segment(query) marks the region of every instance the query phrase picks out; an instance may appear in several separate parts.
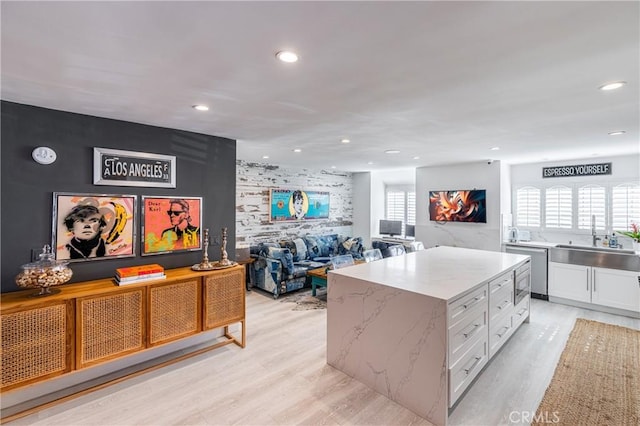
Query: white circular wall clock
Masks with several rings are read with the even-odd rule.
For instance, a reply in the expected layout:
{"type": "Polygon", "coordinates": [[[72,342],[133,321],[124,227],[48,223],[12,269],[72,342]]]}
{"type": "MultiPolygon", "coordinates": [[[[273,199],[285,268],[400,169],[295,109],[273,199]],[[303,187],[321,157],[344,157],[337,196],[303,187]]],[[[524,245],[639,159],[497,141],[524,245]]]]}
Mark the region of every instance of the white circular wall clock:
{"type": "Polygon", "coordinates": [[[48,147],[36,147],[32,152],[32,156],[35,161],[40,164],[44,164],[46,165],[55,162],[57,156],[54,150],[48,147]]]}

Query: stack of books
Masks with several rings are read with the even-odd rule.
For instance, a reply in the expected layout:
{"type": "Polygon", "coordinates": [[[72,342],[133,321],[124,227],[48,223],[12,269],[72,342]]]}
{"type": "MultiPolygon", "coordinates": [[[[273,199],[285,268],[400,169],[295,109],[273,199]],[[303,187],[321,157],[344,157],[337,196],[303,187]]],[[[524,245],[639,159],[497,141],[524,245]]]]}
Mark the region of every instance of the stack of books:
{"type": "Polygon", "coordinates": [[[124,285],[138,283],[151,280],[156,280],[165,279],[164,268],[158,264],[147,264],[149,265],[144,265],[121,268],[117,268],[116,271],[115,280],[118,285],[124,285]]]}

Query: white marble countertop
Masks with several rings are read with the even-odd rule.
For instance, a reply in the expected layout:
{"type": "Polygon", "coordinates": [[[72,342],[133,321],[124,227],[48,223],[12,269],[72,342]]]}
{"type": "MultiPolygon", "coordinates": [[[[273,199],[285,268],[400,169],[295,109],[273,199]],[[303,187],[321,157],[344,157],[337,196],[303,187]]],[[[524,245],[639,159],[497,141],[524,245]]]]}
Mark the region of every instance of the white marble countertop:
{"type": "Polygon", "coordinates": [[[481,284],[498,276],[504,271],[524,263],[530,256],[454,247],[442,246],[394,257],[387,258],[365,264],[360,264],[329,272],[329,278],[334,274],[346,276],[392,287],[444,300],[449,301],[481,284]]]}

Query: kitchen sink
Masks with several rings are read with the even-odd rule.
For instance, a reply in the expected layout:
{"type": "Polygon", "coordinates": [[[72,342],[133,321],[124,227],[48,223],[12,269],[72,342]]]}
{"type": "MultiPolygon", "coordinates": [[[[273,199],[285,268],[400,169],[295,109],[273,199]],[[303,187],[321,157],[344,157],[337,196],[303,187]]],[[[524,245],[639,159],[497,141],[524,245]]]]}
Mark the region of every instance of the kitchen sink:
{"type": "Polygon", "coordinates": [[[634,254],[634,250],[629,250],[616,248],[600,247],[587,246],[575,245],[557,245],[556,248],[583,250],[600,252],[609,253],[634,254]]]}
{"type": "Polygon", "coordinates": [[[640,272],[640,256],[636,254],[631,250],[627,250],[610,248],[570,245],[559,245],[550,249],[549,260],[553,262],[599,267],[613,269],[626,270],[636,272],[640,272]]]}

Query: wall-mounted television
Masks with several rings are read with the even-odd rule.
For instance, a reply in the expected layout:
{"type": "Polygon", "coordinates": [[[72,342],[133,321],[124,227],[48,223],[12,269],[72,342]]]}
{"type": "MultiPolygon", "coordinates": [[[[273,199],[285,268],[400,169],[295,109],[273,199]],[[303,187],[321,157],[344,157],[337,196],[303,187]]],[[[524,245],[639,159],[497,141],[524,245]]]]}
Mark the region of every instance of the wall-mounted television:
{"type": "Polygon", "coordinates": [[[405,237],[415,237],[415,225],[411,225],[407,224],[405,227],[405,237]]]}
{"type": "Polygon", "coordinates": [[[387,220],[381,219],[379,222],[379,233],[382,235],[388,235],[392,236],[397,235],[402,235],[402,221],[394,220],[387,220]]]}
{"type": "Polygon", "coordinates": [[[444,222],[452,221],[457,222],[486,223],[486,190],[473,189],[471,190],[429,191],[429,213],[431,221],[444,222]]]}

